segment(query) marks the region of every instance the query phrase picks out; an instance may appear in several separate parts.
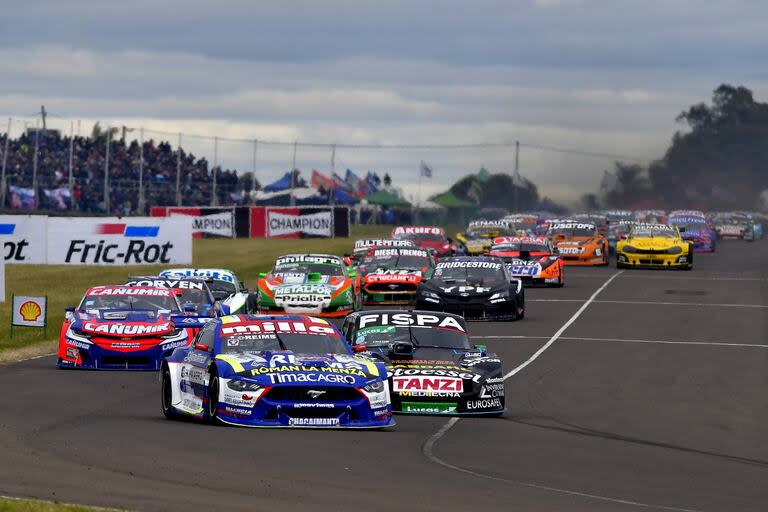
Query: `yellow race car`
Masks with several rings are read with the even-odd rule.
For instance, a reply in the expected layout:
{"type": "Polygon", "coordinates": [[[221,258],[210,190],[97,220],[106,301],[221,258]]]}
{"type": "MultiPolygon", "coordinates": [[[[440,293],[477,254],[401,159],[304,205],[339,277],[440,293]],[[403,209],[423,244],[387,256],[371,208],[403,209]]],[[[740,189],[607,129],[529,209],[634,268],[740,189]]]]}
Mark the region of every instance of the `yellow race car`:
{"type": "Polygon", "coordinates": [[[458,252],[463,255],[474,256],[484,255],[491,248],[493,240],[497,237],[511,234],[509,223],[503,220],[476,220],[470,222],[465,233],[457,233],[456,238],[458,252]]]}
{"type": "Polygon", "coordinates": [[[693,243],[683,240],[677,227],[660,224],[639,223],[634,225],[626,238],[618,241],[616,249],[617,255],[617,268],[634,268],[638,267],[651,268],[663,268],[687,270],[691,270],[693,266],[693,243]]]}

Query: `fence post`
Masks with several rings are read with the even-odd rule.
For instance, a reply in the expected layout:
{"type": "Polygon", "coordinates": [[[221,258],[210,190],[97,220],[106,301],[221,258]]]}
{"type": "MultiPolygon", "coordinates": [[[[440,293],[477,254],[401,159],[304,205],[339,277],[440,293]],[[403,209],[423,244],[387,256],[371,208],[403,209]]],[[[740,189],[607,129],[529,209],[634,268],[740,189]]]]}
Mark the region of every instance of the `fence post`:
{"type": "MultiPolygon", "coordinates": [[[[334,143],[331,147],[331,162],[332,178],[334,177],[335,173],[336,150],[336,146],[334,143]]],[[[334,189],[332,186],[328,192],[328,204],[331,205],[334,203],[333,199],[334,193],[333,195],[334,189]]]]}
{"type": "Polygon", "coordinates": [[[37,176],[38,171],[39,135],[39,128],[37,120],[35,126],[35,143],[33,159],[33,179],[32,183],[33,193],[33,204],[35,209],[37,209],[39,205],[38,197],[37,176]]]}
{"type": "Polygon", "coordinates": [[[69,165],[69,181],[68,185],[70,196],[71,209],[75,211],[74,177],[73,173],[74,171],[73,165],[74,137],[74,122],[70,120],[70,130],[69,165]]]}
{"type": "Polygon", "coordinates": [[[144,215],[144,192],[143,188],[144,162],[144,131],[143,126],[140,130],[140,143],[139,166],[139,184],[138,207],[138,211],[139,215],[144,215]]]}
{"type": "Polygon", "coordinates": [[[8,120],[6,135],[6,139],[4,145],[2,164],[0,179],[0,208],[5,207],[6,191],[6,177],[7,157],[9,149],[10,134],[12,119],[10,116],[8,120]]]}
{"type": "Polygon", "coordinates": [[[212,171],[213,176],[212,187],[211,206],[217,206],[217,182],[218,160],[218,139],[217,135],[214,139],[214,165],[212,171]]]}
{"type": "Polygon", "coordinates": [[[291,174],[291,178],[290,182],[291,186],[290,201],[290,206],[295,206],[295,191],[296,169],[297,147],[298,142],[296,141],[294,142],[291,174]]]}
{"type": "Polygon", "coordinates": [[[105,210],[105,213],[109,214],[110,210],[109,178],[109,162],[110,156],[111,134],[111,127],[108,127],[106,137],[105,165],[104,170],[104,185],[103,198],[105,210]]]}
{"type": "Polygon", "coordinates": [[[182,141],[182,134],[180,131],[178,135],[177,156],[176,183],[176,206],[182,206],[182,201],[180,187],[181,159],[181,157],[182,147],[181,149],[182,141]]]}

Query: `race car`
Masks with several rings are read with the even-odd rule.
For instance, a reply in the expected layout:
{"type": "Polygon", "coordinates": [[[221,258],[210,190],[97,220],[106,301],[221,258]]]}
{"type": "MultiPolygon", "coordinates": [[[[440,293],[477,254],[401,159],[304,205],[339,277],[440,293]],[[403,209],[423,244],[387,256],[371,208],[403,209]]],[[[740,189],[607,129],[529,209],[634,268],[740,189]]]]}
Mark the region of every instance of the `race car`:
{"type": "Polygon", "coordinates": [[[699,215],[695,215],[696,212],[672,212],[668,219],[668,225],[676,227],[680,229],[682,239],[693,243],[694,252],[715,252],[716,244],[716,237],[703,214],[699,215]]]}
{"type": "Polygon", "coordinates": [[[610,222],[608,218],[605,214],[597,213],[582,213],[573,215],[572,219],[581,222],[594,224],[598,228],[598,232],[605,237],[607,234],[610,222]]]}
{"type": "Polygon", "coordinates": [[[420,282],[431,277],[435,264],[430,252],[419,249],[403,248],[383,248],[375,247],[370,249],[358,268],[363,280],[363,299],[366,304],[380,304],[384,303],[397,304],[408,304],[412,302],[417,287],[420,282]]]}
{"type": "Polygon", "coordinates": [[[664,210],[656,209],[647,209],[645,210],[637,210],[633,212],[636,220],[643,223],[650,224],[667,224],[667,214],[664,210]]]}
{"type": "Polygon", "coordinates": [[[163,361],[161,371],[161,404],[164,415],[171,419],[183,417],[248,427],[381,428],[394,425],[385,364],[355,355],[339,330],[326,320],[307,316],[231,315],[208,322],[195,339],[191,346],[178,349],[163,361]]]}
{"type": "Polygon", "coordinates": [[[393,412],[415,414],[479,415],[500,416],[505,410],[503,370],[501,361],[496,354],[488,353],[484,346],[470,344],[465,320],[457,315],[427,311],[411,311],[374,310],[354,313],[345,320],[342,331],[356,350],[361,350],[374,361],[387,364],[393,412]]]}
{"type": "Polygon", "coordinates": [[[609,256],[608,240],[599,233],[595,224],[571,220],[549,223],[546,236],[551,241],[566,265],[607,265],[609,256]]]}
{"type": "Polygon", "coordinates": [[[212,318],[229,314],[228,307],[215,300],[205,280],[196,278],[166,278],[158,276],[146,276],[142,277],[131,277],[123,285],[128,286],[139,286],[178,289],[178,298],[186,315],[182,318],[177,318],[176,323],[181,327],[185,328],[190,339],[195,336],[200,327],[212,318]]]}
{"type": "Polygon", "coordinates": [[[503,219],[508,225],[510,234],[514,236],[535,236],[539,222],[539,216],[535,214],[525,214],[519,213],[505,216],[503,219]]]}
{"type": "Polygon", "coordinates": [[[511,235],[515,234],[509,224],[506,220],[476,220],[469,223],[467,229],[464,233],[458,233],[456,237],[458,244],[458,253],[465,255],[480,255],[485,254],[490,247],[493,239],[499,236],[511,235]]]}
{"type": "Polygon", "coordinates": [[[362,299],[360,279],[356,272],[349,272],[342,259],[337,256],[322,254],[291,254],[278,257],[273,268],[269,273],[261,274],[258,284],[257,308],[261,314],[308,314],[327,317],[341,317],[362,308],[362,299]]]}
{"type": "Polygon", "coordinates": [[[617,247],[617,268],[631,268],[640,267],[691,270],[693,266],[693,243],[682,239],[679,229],[672,225],[639,223],[633,226],[627,238],[618,242],[617,247]]]}
{"type": "Polygon", "coordinates": [[[355,241],[353,252],[345,255],[344,261],[351,270],[359,265],[370,250],[376,247],[383,248],[417,248],[411,240],[404,239],[400,240],[396,239],[364,239],[355,241]]]}
{"type": "Polygon", "coordinates": [[[188,345],[191,340],[186,330],[176,322],[183,319],[182,307],[178,300],[180,290],[155,287],[121,286],[97,286],[88,289],[77,307],[68,307],[60,332],[57,363],[58,368],[114,370],[158,370],[164,356],[172,352],[176,348],[188,345]]]}
{"type": "Polygon", "coordinates": [[[633,225],[637,223],[637,221],[631,220],[620,220],[612,221],[609,225],[606,237],[609,248],[609,253],[615,254],[617,242],[628,235],[633,225]]]}
{"type": "Polygon", "coordinates": [[[162,277],[193,277],[206,279],[214,298],[229,308],[230,314],[241,313],[251,313],[256,311],[256,296],[248,291],[243,282],[239,280],[233,272],[226,269],[204,268],[171,268],[158,273],[162,277]]]}
{"type": "Polygon", "coordinates": [[[521,279],[525,285],[541,285],[553,287],[562,287],[564,283],[564,264],[560,255],[555,252],[548,239],[541,237],[499,237],[494,240],[488,256],[497,257],[503,260],[507,265],[507,269],[512,277],[521,279]]]}
{"type": "Polygon", "coordinates": [[[714,224],[718,238],[727,239],[738,239],[748,241],[755,241],[755,236],[753,226],[749,219],[746,215],[735,213],[718,213],[714,219],[714,224]]]}
{"type": "Polygon", "coordinates": [[[506,265],[500,258],[482,256],[478,257],[453,257],[442,260],[436,265],[432,278],[420,284],[416,292],[416,309],[445,312],[458,314],[469,320],[515,320],[523,318],[525,310],[522,280],[511,276],[506,265]]]}
{"type": "Polygon", "coordinates": [[[410,240],[418,248],[432,251],[436,259],[456,254],[456,247],[452,240],[446,237],[444,229],[439,227],[429,226],[397,226],[392,231],[392,238],[400,240],[410,240]]]}

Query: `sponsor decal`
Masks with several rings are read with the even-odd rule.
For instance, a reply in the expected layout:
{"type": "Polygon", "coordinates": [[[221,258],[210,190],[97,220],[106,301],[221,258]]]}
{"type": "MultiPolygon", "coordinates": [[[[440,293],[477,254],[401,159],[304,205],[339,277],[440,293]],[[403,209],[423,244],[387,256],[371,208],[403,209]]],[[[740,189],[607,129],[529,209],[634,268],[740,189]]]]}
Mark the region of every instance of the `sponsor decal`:
{"type": "Polygon", "coordinates": [[[193,277],[207,279],[211,279],[215,281],[222,281],[230,283],[236,283],[236,279],[232,273],[226,270],[220,269],[211,269],[201,268],[197,269],[187,268],[180,268],[178,269],[171,269],[160,272],[159,276],[166,277],[176,277],[180,276],[187,277],[193,277]]]}
{"type": "Polygon", "coordinates": [[[480,398],[482,399],[504,397],[505,395],[504,381],[500,378],[495,378],[491,379],[487,379],[483,386],[481,390],[480,398]]]}
{"type": "Polygon", "coordinates": [[[358,367],[351,367],[347,368],[339,367],[325,366],[319,367],[315,366],[293,365],[285,365],[283,366],[276,366],[272,367],[262,366],[252,369],[251,374],[255,376],[260,375],[284,372],[313,372],[339,374],[352,375],[360,377],[365,377],[368,375],[358,367]]]}
{"type": "Polygon", "coordinates": [[[334,403],[326,403],[312,402],[310,403],[296,403],[292,404],[292,408],[326,408],[330,409],[334,407],[334,403]]]}
{"type": "Polygon", "coordinates": [[[239,416],[247,416],[251,414],[251,409],[242,408],[238,407],[232,407],[228,405],[224,407],[224,410],[228,413],[239,416]]]}
{"type": "Polygon", "coordinates": [[[562,244],[558,246],[558,252],[565,255],[580,254],[584,251],[582,247],[572,246],[562,246],[562,244]]]}
{"type": "Polygon", "coordinates": [[[351,375],[331,374],[322,374],[312,373],[306,374],[298,373],[270,373],[269,378],[272,384],[297,383],[304,383],[341,384],[353,385],[356,381],[355,377],[351,375]]]}
{"type": "Polygon", "coordinates": [[[342,265],[343,263],[341,259],[335,256],[325,255],[314,255],[309,254],[305,255],[288,255],[277,258],[275,265],[277,267],[287,264],[294,263],[299,263],[303,262],[308,263],[342,265]]]}
{"type": "Polygon", "coordinates": [[[469,286],[452,286],[448,287],[443,287],[441,288],[443,292],[449,294],[453,293],[466,294],[474,293],[478,294],[487,293],[491,291],[491,287],[485,287],[477,286],[479,287],[469,286]]]}
{"type": "Polygon", "coordinates": [[[170,297],[175,294],[168,289],[129,287],[95,287],[90,289],[86,293],[87,296],[149,296],[170,297]]]}
{"type": "Polygon", "coordinates": [[[221,334],[225,336],[230,336],[236,334],[263,333],[285,333],[308,334],[319,334],[333,336],[338,336],[337,332],[327,324],[312,324],[308,322],[292,321],[263,321],[246,324],[234,325],[227,325],[221,328],[221,334]]]}
{"type": "Polygon", "coordinates": [[[365,239],[355,241],[354,250],[357,251],[374,247],[399,247],[404,248],[415,247],[412,241],[408,240],[380,239],[365,239]]]}
{"type": "Polygon", "coordinates": [[[67,338],[66,343],[68,345],[70,345],[81,349],[88,350],[90,349],[91,345],[91,344],[67,338]]]}
{"type": "Polygon", "coordinates": [[[387,249],[374,249],[373,254],[374,258],[384,258],[400,256],[411,256],[427,258],[430,254],[426,251],[418,249],[400,248],[389,248],[387,249]]]}
{"type": "Polygon", "coordinates": [[[474,382],[480,382],[481,376],[472,372],[443,369],[428,369],[402,368],[396,367],[391,370],[394,377],[405,376],[428,376],[449,377],[467,380],[471,380],[474,382]]]}
{"type": "Polygon", "coordinates": [[[502,406],[500,398],[490,398],[488,399],[471,400],[467,401],[467,410],[483,410],[500,409],[502,406]]]}
{"type": "Polygon", "coordinates": [[[468,225],[468,230],[471,230],[475,228],[488,227],[495,227],[500,228],[504,227],[505,228],[509,226],[508,222],[504,220],[493,221],[487,220],[480,220],[476,221],[471,221],[468,225]]]}
{"type": "Polygon", "coordinates": [[[128,286],[138,286],[162,288],[181,289],[202,290],[206,289],[204,283],[184,280],[160,279],[140,279],[136,280],[131,280],[125,283],[128,286]]]}
{"type": "Polygon", "coordinates": [[[69,359],[76,359],[79,357],[79,353],[77,349],[78,348],[67,347],[66,350],[66,357],[69,359]]]}
{"type": "Polygon", "coordinates": [[[595,225],[591,223],[569,222],[556,222],[549,225],[549,230],[560,230],[558,229],[571,230],[575,229],[584,230],[592,230],[597,229],[595,225]]]}
{"type": "Polygon", "coordinates": [[[448,328],[457,330],[462,332],[466,332],[461,322],[452,316],[446,316],[435,314],[428,314],[404,312],[402,313],[378,313],[364,314],[359,316],[359,328],[362,329],[368,326],[380,326],[384,325],[405,326],[414,325],[418,326],[448,328]]]}
{"type": "Polygon", "coordinates": [[[457,412],[457,403],[441,402],[429,403],[407,402],[402,402],[401,407],[403,412],[428,414],[439,413],[453,413],[457,412]]]}
{"type": "Polygon", "coordinates": [[[445,377],[433,377],[415,376],[413,377],[397,377],[393,378],[393,391],[397,393],[404,391],[415,392],[425,392],[439,395],[442,392],[455,393],[459,393],[463,391],[463,383],[462,379],[445,377]]]}
{"type": "Polygon", "coordinates": [[[509,273],[515,276],[534,276],[538,275],[541,271],[541,266],[537,263],[527,263],[524,265],[512,265],[508,266],[509,273]]]}
{"type": "Polygon", "coordinates": [[[450,262],[441,262],[436,265],[436,269],[466,268],[502,269],[502,265],[501,263],[489,261],[452,261],[450,262]]]}
{"type": "Polygon", "coordinates": [[[277,211],[267,210],[267,237],[274,237],[290,235],[299,233],[314,236],[329,237],[333,236],[333,216],[331,211],[323,211],[304,215],[284,213],[277,211]]]}
{"type": "Polygon", "coordinates": [[[424,234],[443,235],[444,231],[441,227],[422,226],[397,226],[392,232],[392,236],[398,236],[410,234],[424,234]]]}
{"type": "Polygon", "coordinates": [[[338,418],[289,418],[289,426],[305,426],[328,427],[333,427],[338,426],[340,422],[338,418]]]}
{"type": "Polygon", "coordinates": [[[171,331],[172,327],[170,323],[155,324],[137,323],[110,323],[102,324],[87,322],[82,326],[84,331],[100,334],[127,336],[136,336],[152,334],[157,334],[171,331]]]}

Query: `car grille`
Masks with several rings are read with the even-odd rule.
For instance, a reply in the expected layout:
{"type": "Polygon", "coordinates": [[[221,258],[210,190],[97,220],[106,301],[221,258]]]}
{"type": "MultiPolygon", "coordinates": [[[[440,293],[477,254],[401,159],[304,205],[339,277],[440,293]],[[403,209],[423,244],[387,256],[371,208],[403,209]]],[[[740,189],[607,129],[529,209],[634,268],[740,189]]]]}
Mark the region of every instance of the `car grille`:
{"type": "Polygon", "coordinates": [[[148,366],[150,363],[150,358],[145,356],[105,356],[100,357],[100,364],[107,366],[148,366]]]}
{"type": "Polygon", "coordinates": [[[655,255],[658,254],[666,254],[666,249],[636,249],[636,253],[639,254],[655,255]]]}
{"type": "Polygon", "coordinates": [[[266,393],[265,398],[275,401],[302,402],[331,402],[354,401],[358,400],[363,396],[356,389],[349,387],[326,387],[318,386],[314,387],[300,386],[281,386],[272,388],[266,393]],[[309,391],[323,391],[324,393],[317,398],[311,398],[309,391]]]}
{"type": "Polygon", "coordinates": [[[416,284],[406,283],[388,284],[390,283],[373,283],[366,286],[366,290],[373,293],[415,293],[417,286],[416,284]]]}
{"type": "Polygon", "coordinates": [[[639,259],[640,264],[649,265],[664,265],[665,261],[664,260],[652,259],[639,259]]]}

